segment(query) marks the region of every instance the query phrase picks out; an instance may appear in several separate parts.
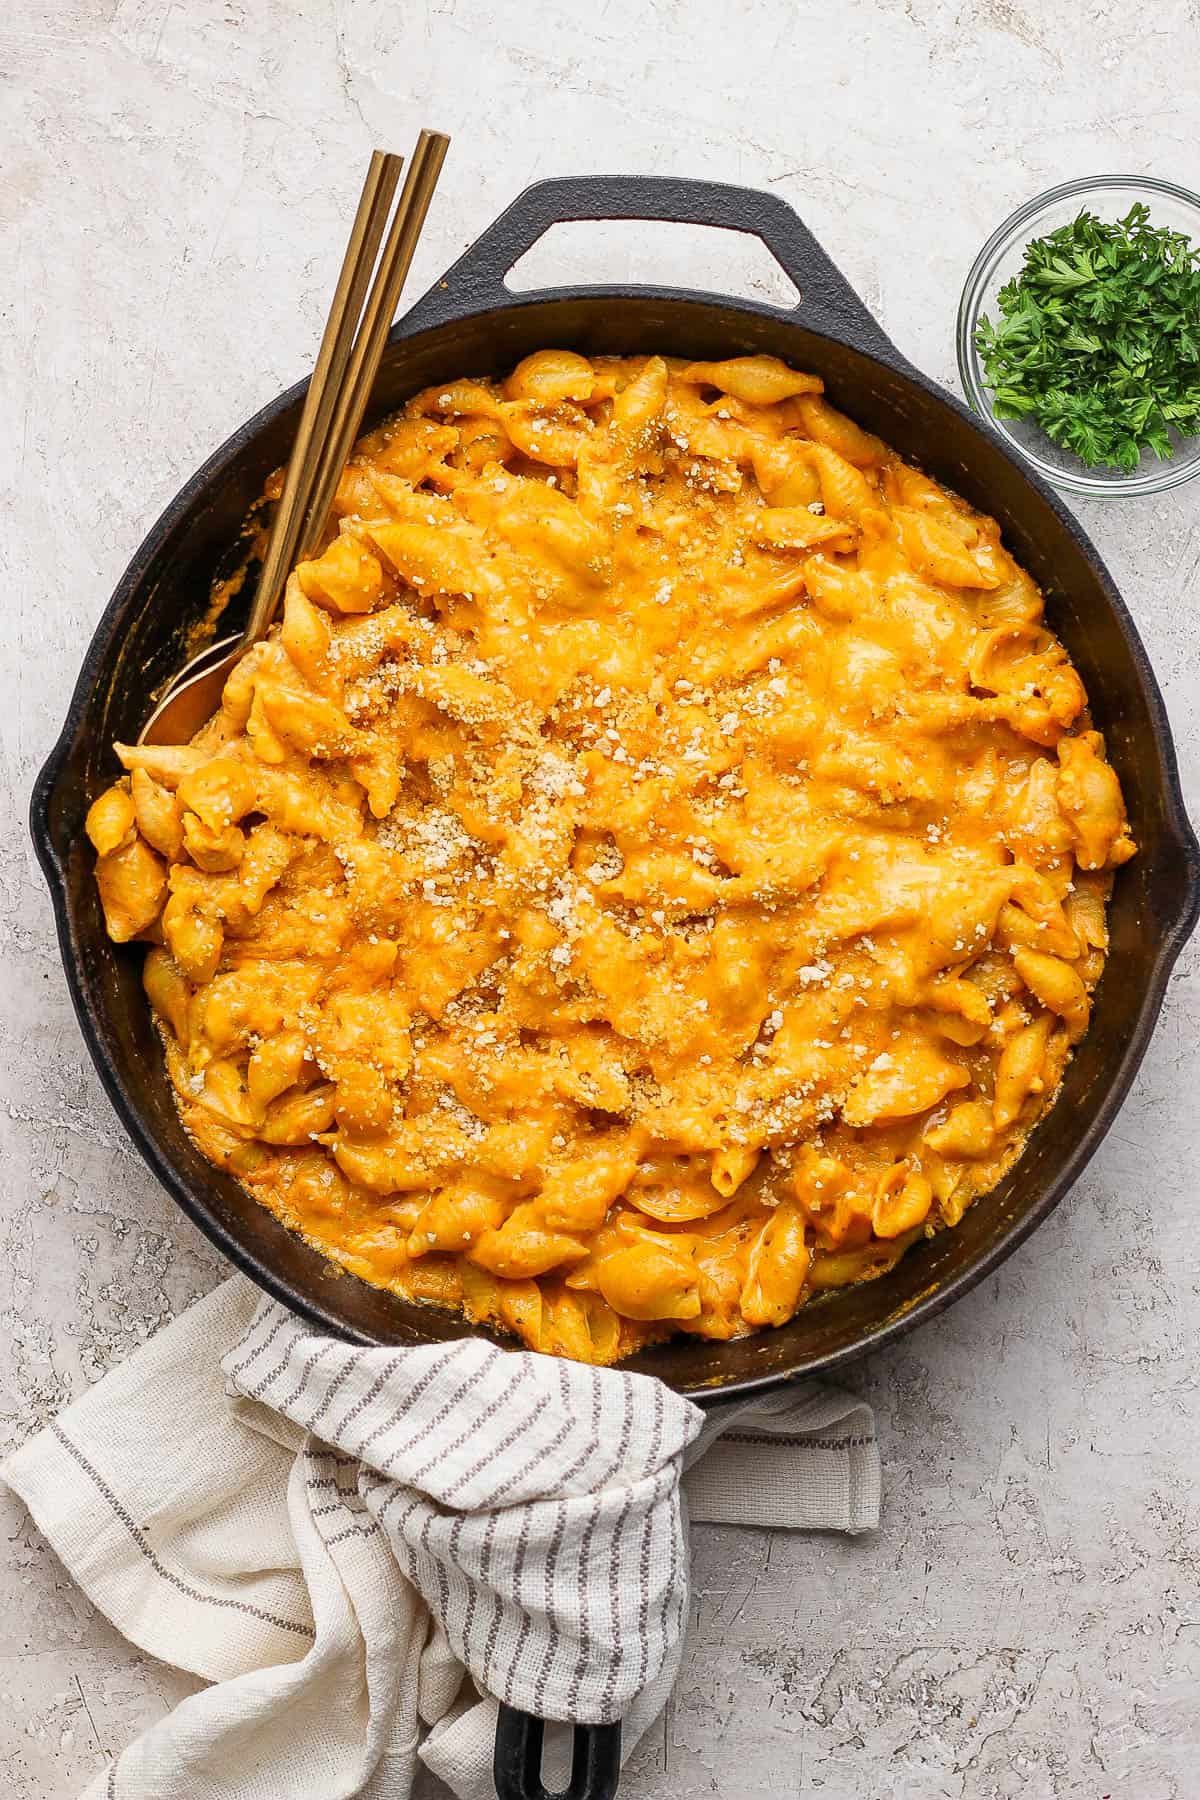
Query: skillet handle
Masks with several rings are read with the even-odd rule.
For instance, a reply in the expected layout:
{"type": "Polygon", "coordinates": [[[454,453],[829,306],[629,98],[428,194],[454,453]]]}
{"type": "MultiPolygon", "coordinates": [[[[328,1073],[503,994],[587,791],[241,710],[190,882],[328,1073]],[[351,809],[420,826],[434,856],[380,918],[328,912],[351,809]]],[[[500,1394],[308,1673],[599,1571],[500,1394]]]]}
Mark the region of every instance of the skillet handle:
{"type": "Polygon", "coordinates": [[[403,336],[475,313],[544,297],[544,293],[514,294],[504,280],[518,259],[556,223],[589,220],[659,220],[714,227],[754,235],[765,245],[802,295],[797,308],[754,307],[789,316],[895,365],[899,353],[844,276],[787,203],[777,195],[733,185],[675,177],[617,175],[549,179],[528,187],[409,312],[395,333],[403,336]]]}
{"type": "Polygon", "coordinates": [[[569,1786],[554,1796],[548,1793],[541,1780],[544,1721],[501,1703],[498,1716],[493,1767],[493,1776],[498,1800],[613,1800],[619,1783],[621,1732],[620,1723],[593,1726],[577,1725],[574,1729],[572,1767],[569,1786]]]}

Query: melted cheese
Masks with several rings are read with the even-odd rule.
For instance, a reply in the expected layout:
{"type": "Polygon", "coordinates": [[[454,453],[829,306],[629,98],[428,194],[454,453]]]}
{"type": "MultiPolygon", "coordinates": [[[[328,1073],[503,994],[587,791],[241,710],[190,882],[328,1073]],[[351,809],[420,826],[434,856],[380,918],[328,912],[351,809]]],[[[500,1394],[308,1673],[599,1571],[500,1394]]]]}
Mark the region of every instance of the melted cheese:
{"type": "Polygon", "coordinates": [[[421,395],[358,447],[341,483],[328,547],[290,576],[283,622],[238,665],[218,716],[185,749],[121,748],[130,777],[98,799],[88,820],[111,934],[151,940],[145,974],[186,1125],[205,1153],[323,1251],[365,1279],[499,1324],[535,1347],[605,1362],[676,1329],[718,1339],[786,1322],[812,1293],[885,1270],[916,1236],[950,1224],[1010,1166],[1057,1085],[1104,960],[1107,871],[1131,854],[1118,783],[1086,718],[1084,689],[991,519],[976,514],[827,404],[819,380],[762,356],[698,365],[542,352],[501,382],[458,381],[421,395]]]}

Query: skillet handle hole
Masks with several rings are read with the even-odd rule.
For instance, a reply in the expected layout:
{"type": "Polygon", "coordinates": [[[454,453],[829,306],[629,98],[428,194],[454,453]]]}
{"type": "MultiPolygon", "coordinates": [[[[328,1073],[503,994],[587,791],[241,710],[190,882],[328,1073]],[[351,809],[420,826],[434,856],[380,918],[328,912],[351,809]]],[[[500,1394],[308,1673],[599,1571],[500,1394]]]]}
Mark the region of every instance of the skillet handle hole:
{"type": "Polygon", "coordinates": [[[524,293],[557,286],[646,284],[696,288],[792,310],[800,305],[802,294],[762,239],[722,227],[674,221],[612,220],[563,221],[552,225],[518,258],[503,280],[509,292],[524,293]]]}

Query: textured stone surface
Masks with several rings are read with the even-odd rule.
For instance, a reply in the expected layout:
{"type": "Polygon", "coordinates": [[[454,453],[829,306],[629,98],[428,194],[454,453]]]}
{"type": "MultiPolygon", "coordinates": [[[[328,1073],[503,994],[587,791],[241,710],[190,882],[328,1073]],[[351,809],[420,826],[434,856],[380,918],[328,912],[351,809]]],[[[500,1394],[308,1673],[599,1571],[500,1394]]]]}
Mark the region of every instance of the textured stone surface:
{"type": "MultiPolygon", "coordinates": [[[[313,351],[362,163],[374,141],[404,149],[424,121],[456,134],[413,284],[432,278],[527,181],[548,173],[671,170],[767,186],[797,204],[905,351],[949,384],[957,290],[978,242],[1011,207],[1054,180],[1108,168],[1142,168],[1199,188],[1197,0],[921,0],[683,0],[399,5],[352,0],[20,0],[0,21],[3,469],[3,843],[0,883],[0,1450],[18,1442],[221,1274],[221,1265],[133,1157],[83,1054],[22,820],[30,782],[57,729],[85,641],[123,562],[180,481],[230,428],[297,374],[313,351]]],[[[878,1407],[886,1458],[886,1513],[879,1535],[858,1543],[710,1529],[696,1534],[693,1631],[677,1700],[624,1783],[631,1800],[821,1794],[832,1800],[1190,1800],[1200,1793],[1197,1378],[1200,977],[1195,949],[1184,957],[1142,1077],[1099,1156],[1055,1218],[979,1292],[855,1378],[878,1407]]],[[[8,1496],[0,1498],[0,1791],[16,1800],[69,1800],[102,1761],[188,1686],[134,1652],[96,1616],[8,1496]]],[[[1200,487],[1170,497],[1081,510],[1125,589],[1167,693],[1191,795],[1200,795],[1200,487]]],[[[531,257],[529,273],[582,279],[609,270],[775,292],[771,266],[696,232],[562,232],[531,257]]]]}

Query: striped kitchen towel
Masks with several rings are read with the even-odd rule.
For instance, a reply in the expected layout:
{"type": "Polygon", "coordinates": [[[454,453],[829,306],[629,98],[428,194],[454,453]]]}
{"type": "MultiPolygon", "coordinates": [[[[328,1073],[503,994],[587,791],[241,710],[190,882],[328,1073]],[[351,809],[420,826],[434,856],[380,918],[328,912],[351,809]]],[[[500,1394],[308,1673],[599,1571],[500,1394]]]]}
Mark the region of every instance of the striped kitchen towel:
{"type": "MultiPolygon", "coordinates": [[[[695,1520],[862,1531],[878,1522],[879,1470],[870,1409],[851,1397],[815,1386],[705,1413],[652,1378],[497,1348],[477,1339],[410,1348],[360,1348],[320,1335],[236,1276],[167,1327],[0,1468],[89,1598],[140,1648],[213,1684],[182,1702],[96,1777],[85,1800],[407,1800],[420,1759],[463,1800],[487,1800],[497,1699],[552,1720],[623,1721],[626,1751],[662,1708],[678,1667],[688,1604],[685,1491],[695,1520]]],[[[564,1765],[569,1733],[548,1734],[547,1781],[564,1765]]]]}

